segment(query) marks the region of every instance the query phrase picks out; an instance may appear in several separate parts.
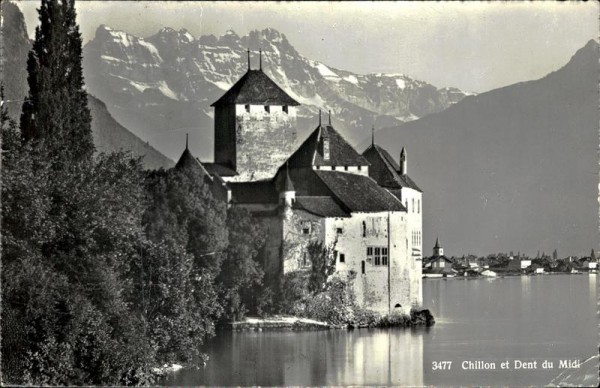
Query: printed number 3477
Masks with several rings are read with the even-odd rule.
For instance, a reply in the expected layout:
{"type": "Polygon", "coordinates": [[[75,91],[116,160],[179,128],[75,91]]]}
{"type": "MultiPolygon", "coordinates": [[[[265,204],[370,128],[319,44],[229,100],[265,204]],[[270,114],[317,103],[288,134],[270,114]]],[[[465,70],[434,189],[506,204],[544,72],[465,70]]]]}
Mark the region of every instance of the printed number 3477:
{"type": "Polygon", "coordinates": [[[433,361],[432,364],[432,370],[450,370],[451,368],[452,361],[433,361]]]}

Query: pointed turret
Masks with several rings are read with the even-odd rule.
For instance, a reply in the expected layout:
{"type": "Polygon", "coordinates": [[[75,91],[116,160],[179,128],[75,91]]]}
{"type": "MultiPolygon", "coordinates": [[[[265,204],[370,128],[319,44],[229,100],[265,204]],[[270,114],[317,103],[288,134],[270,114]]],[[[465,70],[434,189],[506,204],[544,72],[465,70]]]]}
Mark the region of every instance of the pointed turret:
{"type": "Polygon", "coordinates": [[[283,185],[281,186],[280,195],[279,193],[280,200],[286,208],[290,208],[295,201],[295,189],[289,174],[289,170],[288,163],[286,163],[285,176],[283,181],[283,185]]]}
{"type": "Polygon", "coordinates": [[[192,169],[197,170],[204,175],[208,175],[206,171],[200,162],[197,158],[193,156],[189,149],[189,143],[188,134],[186,134],[185,148],[181,156],[175,165],[175,169],[192,169]]]}
{"type": "Polygon", "coordinates": [[[374,130],[374,124],[372,127],[372,146],[376,145],[375,144],[374,139],[375,128],[374,130]]]}
{"type": "Polygon", "coordinates": [[[407,157],[405,148],[403,147],[400,154],[400,172],[399,170],[400,175],[407,175],[407,157]]]}

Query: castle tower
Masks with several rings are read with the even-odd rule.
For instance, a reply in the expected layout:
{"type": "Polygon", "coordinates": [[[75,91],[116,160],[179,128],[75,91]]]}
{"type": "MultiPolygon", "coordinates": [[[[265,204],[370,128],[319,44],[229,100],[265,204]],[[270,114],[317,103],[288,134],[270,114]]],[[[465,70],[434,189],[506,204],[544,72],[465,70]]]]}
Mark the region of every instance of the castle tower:
{"type": "Polygon", "coordinates": [[[224,95],[211,105],[215,109],[214,132],[214,163],[233,170],[238,174],[223,179],[235,182],[246,182],[273,178],[277,170],[295,150],[297,137],[296,126],[296,108],[299,104],[283,90],[262,71],[262,57],[259,70],[250,69],[250,53],[248,50],[248,71],[224,95]]]}
{"type": "Polygon", "coordinates": [[[444,255],[444,251],[442,247],[439,244],[439,240],[440,239],[436,238],[436,242],[434,247],[433,250],[433,256],[437,257],[442,256],[444,255]]]}

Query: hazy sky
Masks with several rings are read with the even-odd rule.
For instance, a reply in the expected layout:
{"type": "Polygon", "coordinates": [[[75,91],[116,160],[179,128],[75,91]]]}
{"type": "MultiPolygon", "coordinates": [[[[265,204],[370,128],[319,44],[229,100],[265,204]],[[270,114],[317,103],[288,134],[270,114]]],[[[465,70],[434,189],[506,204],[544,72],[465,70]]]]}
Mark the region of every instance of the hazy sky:
{"type": "MultiPolygon", "coordinates": [[[[465,3],[337,2],[328,3],[266,2],[130,2],[82,1],[77,4],[79,22],[85,42],[92,39],[98,25],[103,24],[141,36],[149,36],[166,26],[176,29],[185,28],[196,37],[207,34],[221,35],[230,28],[241,36],[254,29],[274,28],[285,34],[292,45],[303,55],[334,67],[359,73],[380,72],[403,73],[439,86],[455,86],[464,90],[480,92],[522,81],[539,78],[565,64],[575,52],[590,39],[599,37],[599,6],[597,2],[579,3],[539,2],[535,3],[477,2],[465,3]]],[[[24,12],[30,36],[33,37],[39,1],[15,1],[24,12]]]]}

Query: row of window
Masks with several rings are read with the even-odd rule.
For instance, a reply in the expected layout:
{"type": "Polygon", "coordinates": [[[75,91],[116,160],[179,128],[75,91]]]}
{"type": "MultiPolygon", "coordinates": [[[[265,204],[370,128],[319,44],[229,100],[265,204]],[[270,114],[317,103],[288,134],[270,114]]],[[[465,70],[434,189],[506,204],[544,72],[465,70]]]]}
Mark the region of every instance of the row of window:
{"type": "Polygon", "coordinates": [[[415,245],[420,246],[422,242],[421,239],[421,231],[412,231],[412,245],[415,245]]]}
{"type": "MultiPolygon", "coordinates": [[[[349,166],[336,166],[331,166],[331,170],[334,171],[336,171],[338,168],[339,167],[341,172],[342,168],[343,167],[344,172],[349,170],[349,166]]],[[[362,166],[358,165],[360,166],[356,166],[359,172],[360,171],[362,170],[362,166]]],[[[316,169],[319,170],[321,166],[316,166],[316,169]]]]}
{"type": "MultiPolygon", "coordinates": [[[[366,248],[366,261],[363,260],[361,263],[361,273],[365,275],[365,262],[375,266],[388,266],[388,247],[377,247],[371,246],[366,248]]],[[[345,263],[345,254],[334,250],[334,257],[336,261],[339,261],[339,263],[345,263]]],[[[310,262],[307,256],[306,252],[303,253],[302,261],[301,266],[306,268],[310,266],[310,262]]]]}
{"type": "MultiPolygon", "coordinates": [[[[388,247],[375,247],[371,246],[366,248],[366,262],[376,266],[388,266],[388,247]]],[[[334,257],[341,263],[345,263],[345,254],[334,251],[334,257]]]]}
{"type": "MultiPolygon", "coordinates": [[[[285,106],[282,106],[282,111],[286,113],[289,113],[289,108],[287,105],[283,105],[285,106]]],[[[270,113],[271,109],[272,108],[268,105],[265,105],[264,108],[265,112],[270,113]]],[[[246,104],[245,107],[246,112],[250,113],[250,104],[246,104]]]]}
{"type": "MultiPolygon", "coordinates": [[[[420,199],[417,199],[416,203],[417,205],[415,208],[415,198],[412,198],[412,210],[410,210],[414,213],[420,213],[421,209],[421,203],[420,199]]],[[[407,210],[408,212],[409,210],[409,204],[408,200],[405,200],[405,206],[407,210]]]]}
{"type": "Polygon", "coordinates": [[[366,257],[367,257],[366,261],[376,266],[388,266],[388,247],[367,247],[367,253],[366,257]]]}

